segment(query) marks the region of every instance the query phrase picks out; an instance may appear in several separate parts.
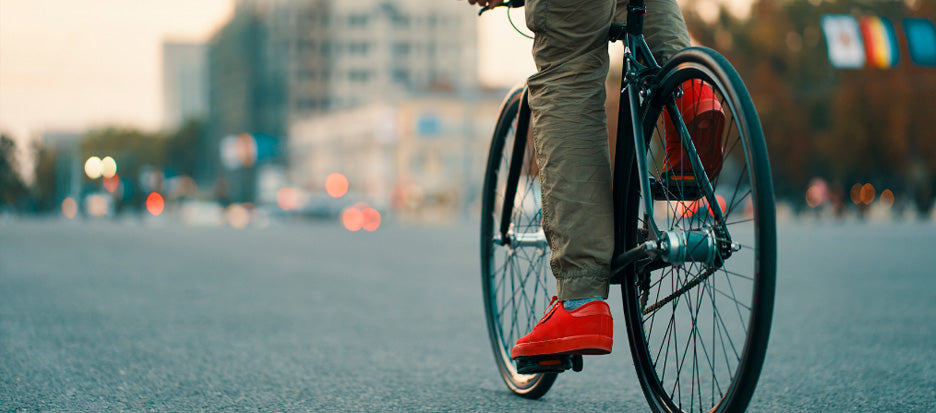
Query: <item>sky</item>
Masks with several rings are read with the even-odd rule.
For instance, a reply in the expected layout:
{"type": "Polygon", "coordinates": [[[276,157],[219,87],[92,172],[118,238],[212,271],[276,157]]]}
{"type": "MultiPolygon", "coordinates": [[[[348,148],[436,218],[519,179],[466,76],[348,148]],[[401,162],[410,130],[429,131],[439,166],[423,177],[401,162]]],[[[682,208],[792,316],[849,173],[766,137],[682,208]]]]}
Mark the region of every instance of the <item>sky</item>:
{"type": "MultiPolygon", "coordinates": [[[[161,45],[164,40],[205,41],[229,18],[233,9],[233,0],[0,0],[0,131],[11,134],[19,141],[30,139],[45,130],[81,131],[90,127],[113,124],[155,129],[162,124],[161,67],[161,45]]],[[[532,41],[517,34],[507,21],[505,9],[488,12],[479,19],[479,75],[485,85],[509,87],[535,71],[530,52],[532,41]]],[[[522,10],[512,10],[511,14],[518,27],[525,29],[522,10]]],[[[466,13],[471,8],[465,1],[466,13]]]]}
{"type": "Polygon", "coordinates": [[[89,126],[112,123],[154,128],[161,123],[161,44],[164,39],[204,40],[231,14],[232,6],[229,0],[86,0],[0,0],[0,129],[20,138],[46,130],[80,130],[89,126]]]}

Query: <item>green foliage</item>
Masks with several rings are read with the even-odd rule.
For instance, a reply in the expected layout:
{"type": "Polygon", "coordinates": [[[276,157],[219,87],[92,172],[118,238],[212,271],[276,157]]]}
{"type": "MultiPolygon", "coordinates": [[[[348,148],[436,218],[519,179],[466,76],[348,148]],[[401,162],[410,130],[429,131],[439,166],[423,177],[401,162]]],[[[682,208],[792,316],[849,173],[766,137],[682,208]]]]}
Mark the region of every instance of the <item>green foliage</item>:
{"type": "Polygon", "coordinates": [[[886,187],[907,196],[933,184],[932,174],[936,167],[936,104],[936,69],[917,67],[910,62],[900,23],[903,17],[936,18],[936,2],[919,0],[897,1],[821,0],[755,0],[749,18],[737,18],[723,8],[715,21],[705,21],[691,6],[684,9],[692,37],[700,43],[720,51],[735,65],[750,90],[761,117],[771,157],[778,195],[800,204],[809,181],[813,177],[825,177],[836,188],[848,188],[854,183],[872,182],[880,188],[886,187]],[[828,60],[825,39],[820,27],[821,17],[826,14],[845,14],[888,17],[897,27],[902,56],[898,66],[892,69],[841,70],[832,68],[828,60]]]}
{"type": "Polygon", "coordinates": [[[27,189],[20,176],[18,169],[18,163],[16,157],[16,145],[14,141],[6,135],[0,133],[0,210],[7,206],[13,206],[23,199],[28,193],[27,189]]]}
{"type": "Polygon", "coordinates": [[[160,169],[170,167],[179,174],[191,176],[194,172],[197,163],[203,154],[199,153],[199,142],[204,130],[203,123],[195,119],[190,119],[174,131],[167,133],[151,133],[132,128],[116,127],[111,126],[89,131],[82,137],[81,152],[83,159],[92,156],[113,156],[118,164],[118,175],[136,178],[141,167],[147,165],[160,169]]]}
{"type": "Polygon", "coordinates": [[[87,132],[82,138],[81,147],[81,156],[82,160],[92,156],[104,157],[111,156],[116,160],[118,167],[117,171],[119,176],[134,178],[138,176],[140,169],[145,165],[160,167],[166,165],[166,137],[160,133],[150,133],[132,128],[107,126],[87,132]]]}
{"type": "Polygon", "coordinates": [[[35,160],[34,167],[35,181],[33,187],[33,195],[36,202],[36,208],[40,211],[49,211],[57,208],[55,196],[56,174],[57,160],[58,156],[55,151],[38,143],[34,143],[33,150],[35,160]]]}
{"type": "Polygon", "coordinates": [[[170,135],[167,144],[167,156],[169,164],[179,175],[193,176],[201,155],[198,150],[200,143],[200,139],[204,132],[204,124],[200,120],[194,119],[189,119],[170,135]]]}

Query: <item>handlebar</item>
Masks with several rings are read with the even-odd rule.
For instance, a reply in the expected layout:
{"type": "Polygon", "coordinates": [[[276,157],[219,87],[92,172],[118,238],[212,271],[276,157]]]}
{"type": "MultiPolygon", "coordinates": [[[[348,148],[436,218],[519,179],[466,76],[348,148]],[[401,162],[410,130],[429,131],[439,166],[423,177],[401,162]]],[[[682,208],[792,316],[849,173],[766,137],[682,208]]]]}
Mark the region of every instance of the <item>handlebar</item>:
{"type": "MultiPolygon", "coordinates": [[[[525,6],[525,0],[511,0],[507,1],[496,7],[500,7],[517,8],[525,6]]],[[[488,6],[483,6],[479,12],[479,16],[485,12],[491,10],[492,8],[488,6]]]]}

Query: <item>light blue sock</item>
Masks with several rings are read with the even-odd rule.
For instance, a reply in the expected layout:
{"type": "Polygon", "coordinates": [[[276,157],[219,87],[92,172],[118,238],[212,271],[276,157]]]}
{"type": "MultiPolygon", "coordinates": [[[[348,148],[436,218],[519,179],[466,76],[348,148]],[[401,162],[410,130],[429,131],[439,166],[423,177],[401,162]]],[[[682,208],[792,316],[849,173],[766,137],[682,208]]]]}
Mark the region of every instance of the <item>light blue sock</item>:
{"type": "Polygon", "coordinates": [[[603,300],[603,298],[599,296],[584,298],[580,299],[576,299],[563,301],[563,306],[567,311],[571,311],[576,309],[585,304],[590,302],[603,300]]]}

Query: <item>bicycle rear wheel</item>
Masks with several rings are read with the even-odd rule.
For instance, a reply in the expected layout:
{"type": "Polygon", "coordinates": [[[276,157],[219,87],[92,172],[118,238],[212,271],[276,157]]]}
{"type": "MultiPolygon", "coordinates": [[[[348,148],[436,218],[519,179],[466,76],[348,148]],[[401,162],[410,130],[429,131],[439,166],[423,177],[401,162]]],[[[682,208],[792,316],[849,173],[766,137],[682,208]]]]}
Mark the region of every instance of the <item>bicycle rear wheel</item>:
{"type": "Polygon", "coordinates": [[[647,194],[640,187],[634,155],[619,172],[624,207],[615,212],[623,231],[625,251],[651,238],[651,221],[666,233],[709,234],[715,253],[710,260],[676,260],[669,264],[638,263],[627,269],[622,287],[629,340],[633,359],[644,394],[654,411],[669,412],[687,411],[714,412],[743,411],[750,401],[760,373],[767,346],[774,299],[776,263],[776,225],[772,183],[764,139],[756,111],[740,77],[723,57],[706,48],[689,48],[675,55],[655,77],[656,88],[641,110],[648,146],[636,156],[645,156],[653,183],[647,194]],[[677,180],[670,177],[672,156],[667,157],[664,121],[678,122],[676,115],[663,116],[666,104],[683,95],[686,84],[710,86],[725,115],[721,136],[691,137],[697,146],[704,142],[720,142],[722,154],[718,167],[706,169],[714,191],[708,198],[701,183],[707,173],[692,171],[677,180]],[[645,210],[643,197],[653,197],[653,211],[645,210]]]}
{"type": "Polygon", "coordinates": [[[483,187],[481,225],[481,274],[486,318],[490,341],[496,363],[502,378],[511,391],[524,397],[536,399],[546,393],[555,381],[557,373],[518,374],[509,352],[517,340],[532,329],[555,292],[549,269],[549,251],[541,227],[541,202],[538,174],[531,141],[524,142],[522,158],[516,163],[513,155],[519,111],[524,90],[518,88],[511,92],[502,107],[491,144],[483,187]],[[508,234],[502,234],[501,227],[504,214],[509,217],[508,234]],[[507,181],[512,169],[517,179],[515,189],[507,181]],[[505,212],[505,203],[508,199],[514,201],[505,212]]]}

